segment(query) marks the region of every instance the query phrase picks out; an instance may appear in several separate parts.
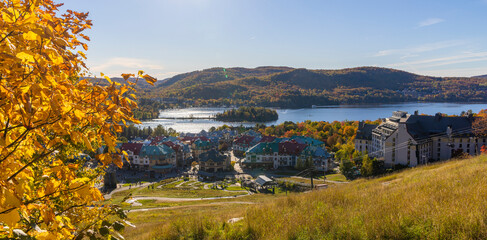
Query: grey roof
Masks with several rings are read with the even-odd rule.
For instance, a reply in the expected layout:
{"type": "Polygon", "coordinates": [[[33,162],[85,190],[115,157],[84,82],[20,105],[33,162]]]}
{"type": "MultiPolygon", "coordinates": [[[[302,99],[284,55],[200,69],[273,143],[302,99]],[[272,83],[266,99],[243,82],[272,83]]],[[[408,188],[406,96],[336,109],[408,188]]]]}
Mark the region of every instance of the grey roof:
{"type": "Polygon", "coordinates": [[[275,182],[271,179],[264,175],[261,175],[254,181],[261,186],[262,186],[274,183],[275,182]]]}
{"type": "Polygon", "coordinates": [[[213,149],[199,155],[200,161],[202,161],[204,162],[212,160],[214,162],[225,162],[225,161],[227,158],[227,156],[219,153],[217,150],[213,149]]]}
{"type": "Polygon", "coordinates": [[[432,116],[412,115],[406,120],[403,122],[406,124],[407,130],[412,137],[417,140],[425,139],[430,137],[437,136],[446,135],[447,127],[452,127],[452,136],[468,136],[472,134],[471,129],[472,123],[474,118],[470,117],[446,117],[436,114],[438,115],[432,116]]]}
{"type": "Polygon", "coordinates": [[[359,125],[357,131],[356,138],[354,139],[360,139],[371,140],[372,138],[372,130],[374,130],[378,125],[371,124],[367,124],[363,122],[359,122],[359,125]]]}

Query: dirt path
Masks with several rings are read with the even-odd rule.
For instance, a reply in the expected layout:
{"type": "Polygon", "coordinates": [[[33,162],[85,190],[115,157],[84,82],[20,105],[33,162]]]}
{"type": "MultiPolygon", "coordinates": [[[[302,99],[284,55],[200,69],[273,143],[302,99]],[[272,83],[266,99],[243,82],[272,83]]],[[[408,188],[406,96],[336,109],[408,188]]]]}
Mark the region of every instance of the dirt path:
{"type": "Polygon", "coordinates": [[[249,204],[247,205],[256,204],[253,202],[241,202],[238,201],[234,202],[221,202],[204,204],[200,204],[183,206],[163,207],[151,208],[139,209],[127,210],[127,212],[141,212],[146,211],[163,210],[176,209],[183,208],[196,207],[213,206],[217,205],[236,204],[249,204]]]}
{"type": "Polygon", "coordinates": [[[177,198],[161,197],[141,196],[137,196],[132,198],[132,199],[137,200],[149,200],[164,201],[171,202],[190,201],[198,201],[207,200],[226,199],[231,199],[246,196],[250,195],[248,194],[244,194],[246,195],[227,196],[221,197],[199,198],[177,198]]]}
{"type": "Polygon", "coordinates": [[[158,182],[146,182],[148,183],[143,183],[140,185],[135,186],[135,183],[133,187],[127,186],[123,187],[114,189],[114,190],[109,193],[104,195],[105,200],[106,199],[110,199],[112,194],[123,191],[131,189],[141,188],[143,187],[147,187],[147,186],[158,182]]]}

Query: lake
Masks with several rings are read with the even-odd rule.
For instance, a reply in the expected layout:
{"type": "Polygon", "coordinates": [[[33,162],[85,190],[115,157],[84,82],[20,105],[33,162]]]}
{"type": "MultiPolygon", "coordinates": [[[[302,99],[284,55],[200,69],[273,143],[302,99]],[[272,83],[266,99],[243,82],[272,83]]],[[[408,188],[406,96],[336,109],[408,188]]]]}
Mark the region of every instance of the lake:
{"type": "MultiPolygon", "coordinates": [[[[276,125],[286,121],[299,122],[308,120],[315,121],[326,121],[330,122],[334,121],[353,120],[374,120],[391,116],[393,111],[405,111],[412,114],[416,109],[421,114],[433,115],[439,112],[449,114],[459,114],[463,111],[471,110],[476,113],[483,109],[487,108],[487,104],[477,103],[400,103],[396,104],[353,105],[336,105],[319,108],[291,109],[276,109],[280,118],[276,121],[264,123],[267,125],[276,125]]],[[[186,108],[184,109],[174,109],[161,111],[160,119],[154,119],[150,121],[146,121],[139,125],[141,127],[155,127],[159,124],[167,128],[172,128],[179,132],[187,132],[196,133],[202,130],[206,131],[213,126],[217,127],[225,124],[235,126],[241,125],[254,127],[255,123],[227,123],[213,120],[203,119],[186,120],[176,119],[164,119],[162,118],[195,117],[208,117],[224,111],[230,108],[186,108]]]]}

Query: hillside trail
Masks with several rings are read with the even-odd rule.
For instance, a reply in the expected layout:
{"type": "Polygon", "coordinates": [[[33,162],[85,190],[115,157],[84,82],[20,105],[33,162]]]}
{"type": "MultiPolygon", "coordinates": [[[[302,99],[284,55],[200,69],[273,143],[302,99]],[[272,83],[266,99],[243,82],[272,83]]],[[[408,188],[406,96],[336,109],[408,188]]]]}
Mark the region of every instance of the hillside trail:
{"type": "Polygon", "coordinates": [[[215,206],[221,205],[236,204],[244,204],[248,205],[255,204],[254,202],[246,202],[237,201],[233,202],[222,202],[203,204],[199,204],[182,206],[164,207],[153,208],[135,209],[131,210],[127,210],[127,212],[141,212],[159,210],[166,210],[177,209],[195,207],[215,206]]]}

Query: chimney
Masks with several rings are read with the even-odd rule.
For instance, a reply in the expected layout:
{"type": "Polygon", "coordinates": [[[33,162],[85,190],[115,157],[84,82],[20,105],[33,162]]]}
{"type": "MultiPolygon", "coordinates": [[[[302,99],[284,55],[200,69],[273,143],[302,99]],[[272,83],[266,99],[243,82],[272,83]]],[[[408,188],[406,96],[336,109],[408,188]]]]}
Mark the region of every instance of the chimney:
{"type": "Polygon", "coordinates": [[[415,110],[414,113],[414,115],[418,115],[418,110],[415,110]]]}
{"type": "Polygon", "coordinates": [[[451,138],[452,130],[452,129],[451,125],[449,125],[446,130],[446,133],[449,138],[451,138]]]}

